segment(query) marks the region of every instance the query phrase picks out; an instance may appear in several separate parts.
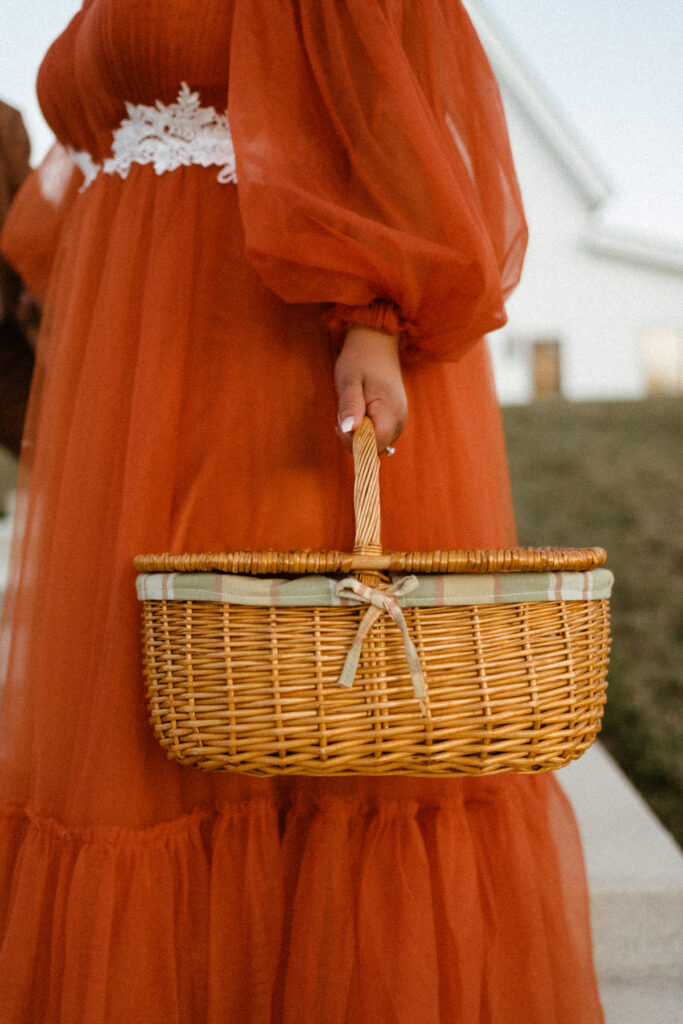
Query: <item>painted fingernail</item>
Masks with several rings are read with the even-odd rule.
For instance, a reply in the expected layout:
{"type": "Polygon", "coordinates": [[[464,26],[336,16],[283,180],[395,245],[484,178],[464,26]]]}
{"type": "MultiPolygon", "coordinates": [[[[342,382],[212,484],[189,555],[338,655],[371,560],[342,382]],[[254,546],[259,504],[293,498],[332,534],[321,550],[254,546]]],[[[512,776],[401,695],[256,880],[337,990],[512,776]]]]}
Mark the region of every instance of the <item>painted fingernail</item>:
{"type": "Polygon", "coordinates": [[[348,416],[340,422],[340,426],[342,433],[348,433],[353,428],[354,422],[354,416],[348,416]]]}

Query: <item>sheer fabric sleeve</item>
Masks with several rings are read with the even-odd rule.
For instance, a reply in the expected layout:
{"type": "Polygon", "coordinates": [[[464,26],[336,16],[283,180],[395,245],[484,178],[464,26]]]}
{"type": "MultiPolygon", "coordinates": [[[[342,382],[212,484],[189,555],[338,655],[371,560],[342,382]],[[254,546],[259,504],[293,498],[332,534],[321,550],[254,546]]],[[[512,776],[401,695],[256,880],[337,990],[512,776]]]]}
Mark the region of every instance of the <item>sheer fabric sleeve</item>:
{"type": "Polygon", "coordinates": [[[83,179],[82,175],[65,149],[56,143],[40,165],[27,177],[14,199],[0,236],[0,250],[19,274],[32,293],[42,302],[45,297],[64,222],[83,179]]]}
{"type": "Polygon", "coordinates": [[[343,4],[305,0],[236,0],[231,50],[229,108],[235,146],[240,206],[245,230],[247,257],[270,288],[287,301],[330,303],[328,322],[334,331],[347,322],[366,322],[381,312],[383,329],[404,329],[409,350],[439,359],[456,359],[463,346],[505,323],[504,300],[518,280],[526,244],[526,227],[498,88],[486,57],[461,3],[448,0],[347,0],[343,4]]]}

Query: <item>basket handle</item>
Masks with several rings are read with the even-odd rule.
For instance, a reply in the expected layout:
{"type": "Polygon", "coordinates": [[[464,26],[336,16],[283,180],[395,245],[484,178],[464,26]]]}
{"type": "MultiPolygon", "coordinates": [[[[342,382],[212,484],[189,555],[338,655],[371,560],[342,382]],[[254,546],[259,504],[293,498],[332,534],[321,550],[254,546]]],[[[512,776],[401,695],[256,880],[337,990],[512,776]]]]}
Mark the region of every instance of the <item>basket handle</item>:
{"type": "MultiPolygon", "coordinates": [[[[354,485],[355,538],[353,555],[381,555],[382,551],[380,538],[381,528],[379,481],[379,458],[377,450],[374,426],[370,418],[365,416],[353,436],[353,449],[355,478],[354,485]]],[[[377,572],[364,572],[356,574],[360,581],[370,586],[375,586],[380,582],[381,574],[377,572]]]]}
{"type": "Polygon", "coordinates": [[[386,573],[458,573],[477,574],[506,572],[589,571],[604,564],[607,555],[602,548],[555,548],[444,550],[425,552],[383,552],[380,541],[379,461],[373,424],[366,416],[352,437],[355,473],[354,504],[356,531],[353,553],[333,551],[256,551],[246,550],[226,553],[138,555],[134,561],[137,572],[216,572],[261,575],[353,574],[364,583],[374,587],[387,578],[386,573]]]}
{"type": "Polygon", "coordinates": [[[374,427],[370,418],[365,416],[353,436],[353,450],[355,475],[354,492],[354,505],[356,529],[354,548],[354,554],[376,554],[381,552],[380,531],[379,464],[374,427]]]}

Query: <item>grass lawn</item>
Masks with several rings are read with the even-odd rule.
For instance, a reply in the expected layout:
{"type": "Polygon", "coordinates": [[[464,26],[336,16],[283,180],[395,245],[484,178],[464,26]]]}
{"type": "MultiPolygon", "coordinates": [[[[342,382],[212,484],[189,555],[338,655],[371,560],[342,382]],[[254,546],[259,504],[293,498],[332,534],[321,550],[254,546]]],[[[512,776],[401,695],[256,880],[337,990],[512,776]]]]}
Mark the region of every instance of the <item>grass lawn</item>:
{"type": "Polygon", "coordinates": [[[639,402],[571,403],[560,401],[503,410],[521,545],[602,546],[608,551],[607,564],[616,577],[612,603],[613,641],[606,712],[601,740],[682,846],[683,834],[683,398],[660,398],[639,402]]]}

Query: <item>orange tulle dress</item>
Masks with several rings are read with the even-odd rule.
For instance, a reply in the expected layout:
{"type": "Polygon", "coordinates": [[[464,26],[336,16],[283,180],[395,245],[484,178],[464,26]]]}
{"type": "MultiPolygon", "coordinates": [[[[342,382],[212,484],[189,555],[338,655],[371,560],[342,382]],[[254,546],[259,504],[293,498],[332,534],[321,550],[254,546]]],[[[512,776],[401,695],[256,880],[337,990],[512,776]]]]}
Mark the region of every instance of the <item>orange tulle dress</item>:
{"type": "Polygon", "coordinates": [[[483,335],[504,322],[504,300],[518,278],[527,236],[497,86],[462,5],[455,0],[89,0],[48,52],[38,77],[40,103],[60,143],[24,185],[6,225],[3,247],[46,304],[20,474],[16,535],[3,629],[4,685],[0,743],[0,1023],[29,1024],[598,1024],[602,1018],[593,972],[582,853],[572,812],[553,777],[266,779],[203,773],[168,762],[148,726],[142,686],[133,557],[140,552],[309,547],[346,549],[353,543],[352,461],[335,436],[334,357],[346,324],[357,322],[401,333],[410,419],[393,458],[382,461],[383,542],[396,550],[515,543],[503,441],[483,335]]]}

